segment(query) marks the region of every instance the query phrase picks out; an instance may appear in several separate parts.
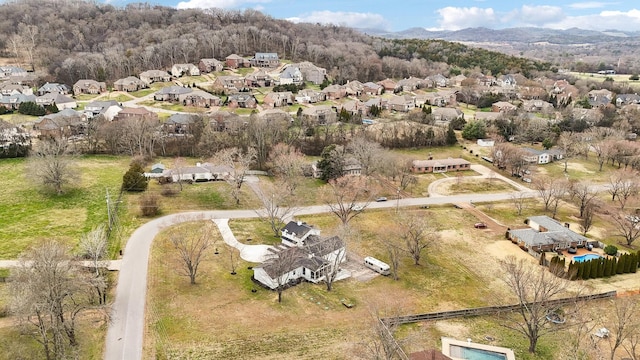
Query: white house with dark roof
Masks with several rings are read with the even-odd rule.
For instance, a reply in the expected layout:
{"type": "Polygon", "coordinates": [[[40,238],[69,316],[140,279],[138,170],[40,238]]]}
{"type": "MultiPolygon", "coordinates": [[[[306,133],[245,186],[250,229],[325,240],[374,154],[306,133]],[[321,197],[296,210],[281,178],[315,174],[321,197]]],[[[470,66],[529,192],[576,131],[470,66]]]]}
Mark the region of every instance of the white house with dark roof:
{"type": "MultiPolygon", "coordinates": [[[[290,221],[282,231],[282,244],[270,249],[271,258],[260,265],[253,268],[253,279],[268,288],[275,289],[280,285],[289,283],[294,284],[304,280],[314,283],[323,282],[327,273],[334,271],[336,267],[346,260],[346,250],[344,241],[336,236],[324,238],[320,236],[320,231],[300,221],[290,221]],[[285,266],[277,262],[282,256],[290,259],[285,266]]],[[[337,280],[344,277],[338,276],[337,280]]]]}
{"type": "Polygon", "coordinates": [[[508,238],[514,243],[518,245],[525,250],[535,252],[564,250],[570,247],[580,247],[586,245],[589,239],[571,230],[559,222],[547,216],[533,216],[528,218],[529,229],[516,229],[508,230],[508,238]]]}
{"type": "Polygon", "coordinates": [[[551,150],[553,149],[545,150],[538,150],[531,148],[524,148],[524,150],[528,154],[524,156],[524,160],[530,163],[545,164],[558,160],[563,158],[562,152],[559,150],[551,150]]]}

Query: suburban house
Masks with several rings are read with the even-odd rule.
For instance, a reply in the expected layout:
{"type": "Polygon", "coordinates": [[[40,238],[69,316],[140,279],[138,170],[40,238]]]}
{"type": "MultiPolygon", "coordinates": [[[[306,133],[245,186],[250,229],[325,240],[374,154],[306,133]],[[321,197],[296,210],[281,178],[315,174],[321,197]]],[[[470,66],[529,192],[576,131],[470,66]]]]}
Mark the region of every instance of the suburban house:
{"type": "Polygon", "coordinates": [[[334,123],[337,119],[337,115],[335,110],[331,106],[325,105],[319,105],[315,106],[311,106],[307,107],[303,110],[302,115],[303,119],[313,122],[313,123],[325,125],[327,124],[334,123]]]}
{"type": "Polygon", "coordinates": [[[415,91],[416,90],[425,87],[426,81],[422,79],[413,77],[408,78],[397,81],[397,87],[399,87],[400,91],[407,92],[415,91]]]}
{"type": "Polygon", "coordinates": [[[462,86],[463,81],[468,78],[464,75],[462,73],[451,78],[450,77],[450,81],[451,85],[458,87],[462,86]]]}
{"type": "Polygon", "coordinates": [[[514,87],[517,85],[517,81],[515,77],[510,74],[506,74],[508,75],[503,75],[498,78],[498,83],[500,86],[507,87],[514,87]]]}
{"type": "Polygon", "coordinates": [[[154,94],[154,100],[159,101],[179,101],[179,96],[191,93],[193,91],[192,88],[173,85],[175,86],[171,86],[162,88],[154,94]]]}
{"type": "Polygon", "coordinates": [[[333,266],[338,266],[346,260],[345,242],[337,236],[326,238],[320,237],[320,231],[302,222],[291,221],[283,228],[281,238],[282,244],[269,250],[272,254],[272,259],[268,260],[262,264],[253,268],[254,273],[253,279],[262,285],[270,289],[275,289],[284,284],[296,284],[304,280],[314,283],[318,283],[324,280],[326,273],[336,271],[333,266]],[[279,258],[289,259],[284,263],[277,262],[279,258]]]}
{"type": "Polygon", "coordinates": [[[522,109],[528,112],[550,112],[554,111],[554,106],[550,103],[543,100],[535,99],[537,100],[522,100],[522,109]]]}
{"type": "Polygon", "coordinates": [[[339,113],[343,111],[343,110],[348,113],[352,115],[367,115],[367,108],[363,102],[357,99],[353,100],[347,101],[336,106],[336,108],[339,113]]]}
{"type": "Polygon", "coordinates": [[[353,96],[358,97],[362,95],[363,91],[363,84],[359,81],[355,80],[347,82],[344,86],[347,96],[353,96]]]}
{"type": "Polygon", "coordinates": [[[385,91],[395,92],[398,87],[396,82],[393,80],[388,78],[381,81],[377,82],[378,85],[382,86],[385,91]]]}
{"type": "Polygon", "coordinates": [[[231,69],[235,69],[244,67],[248,67],[250,66],[249,61],[248,61],[244,58],[236,54],[231,54],[225,58],[225,63],[227,67],[231,69]]]}
{"type": "Polygon", "coordinates": [[[362,88],[362,93],[366,95],[373,96],[381,95],[384,89],[382,86],[373,82],[367,82],[363,84],[362,83],[363,90],[362,88]]]}
{"type": "Polygon", "coordinates": [[[109,121],[113,120],[117,113],[122,110],[117,101],[113,100],[107,101],[94,101],[85,105],[84,110],[84,114],[90,119],[100,114],[101,114],[109,121]]]}
{"type": "Polygon", "coordinates": [[[158,114],[141,107],[137,108],[126,107],[119,111],[118,113],[113,119],[113,121],[119,121],[132,119],[133,120],[145,120],[158,121],[158,114]]]}
{"type": "Polygon", "coordinates": [[[27,95],[19,93],[7,96],[2,96],[0,99],[0,104],[8,109],[17,110],[22,102],[36,102],[36,95],[27,95]]]}
{"type": "Polygon", "coordinates": [[[66,84],[52,83],[47,82],[39,88],[38,89],[36,93],[39,96],[41,96],[48,93],[53,93],[66,95],[71,93],[72,89],[67,85],[66,84]]]}
{"type": "Polygon", "coordinates": [[[177,100],[185,106],[191,106],[204,108],[208,108],[214,106],[221,106],[222,101],[220,97],[211,94],[207,92],[202,90],[196,89],[189,93],[179,95],[177,100]]]}
{"type": "Polygon", "coordinates": [[[190,129],[194,123],[200,118],[196,115],[190,114],[172,114],[162,125],[163,132],[170,135],[182,135],[190,133],[190,129]]]}
{"type": "Polygon", "coordinates": [[[66,109],[57,113],[46,115],[40,118],[40,120],[33,125],[40,138],[61,138],[86,134],[87,119],[85,115],[72,109],[66,109]]]}
{"type": "Polygon", "coordinates": [[[143,72],[139,76],[140,80],[144,82],[148,85],[157,82],[168,82],[171,80],[171,76],[166,71],[158,70],[148,70],[143,72]]]}
{"type": "Polygon", "coordinates": [[[449,158],[447,159],[417,160],[412,161],[411,171],[415,173],[441,173],[449,171],[461,171],[470,169],[471,163],[463,159],[459,158],[449,158]]]}
{"type": "Polygon", "coordinates": [[[33,91],[30,87],[22,85],[14,84],[12,84],[8,82],[3,82],[5,83],[0,83],[0,94],[5,95],[23,94],[26,95],[33,95],[33,91]]]}
{"type": "Polygon", "coordinates": [[[317,66],[310,62],[307,61],[299,63],[289,65],[299,69],[303,76],[304,80],[308,81],[316,85],[320,85],[325,81],[326,77],[326,69],[317,66]]]}
{"type": "Polygon", "coordinates": [[[190,76],[198,76],[200,75],[200,71],[198,67],[193,64],[174,64],[171,69],[171,75],[175,77],[181,77],[185,75],[190,76]]]}
{"type": "Polygon", "coordinates": [[[48,93],[38,97],[36,97],[36,103],[42,106],[46,106],[50,105],[55,104],[58,110],[70,109],[74,109],[78,106],[75,100],[65,95],[53,93],[48,93]]]}
{"type": "Polygon", "coordinates": [[[618,94],[616,97],[616,104],[617,106],[621,106],[633,104],[640,104],[640,95],[636,94],[618,94]]]}
{"type": "Polygon", "coordinates": [[[321,92],[325,94],[327,100],[338,100],[345,97],[347,95],[346,88],[342,86],[334,84],[328,86],[321,90],[321,92]]]}
{"type": "Polygon", "coordinates": [[[447,87],[449,84],[449,80],[444,76],[440,74],[435,74],[437,75],[428,76],[425,80],[431,81],[433,83],[433,87],[447,87]]]}
{"type": "Polygon", "coordinates": [[[456,108],[438,107],[434,107],[436,108],[432,108],[432,116],[435,123],[441,125],[445,125],[454,120],[459,119],[464,119],[464,113],[460,110],[456,108]]]}
{"type": "Polygon", "coordinates": [[[260,118],[268,122],[285,122],[289,123],[293,121],[292,117],[289,113],[279,109],[267,109],[259,113],[259,118],[260,118]]]}
{"type": "Polygon", "coordinates": [[[248,93],[235,93],[237,94],[232,94],[228,96],[226,104],[230,108],[257,108],[257,100],[252,94],[248,93]]]}
{"type": "Polygon", "coordinates": [[[263,104],[267,106],[274,107],[279,107],[288,106],[293,104],[295,100],[293,93],[289,92],[271,92],[266,95],[263,100],[263,104]]]}
{"type": "Polygon", "coordinates": [[[593,107],[600,107],[611,103],[613,97],[613,93],[606,89],[602,89],[598,90],[593,90],[589,91],[588,96],[588,100],[589,104],[593,107]]]}
{"type": "Polygon", "coordinates": [[[277,53],[255,53],[254,57],[249,60],[251,66],[260,67],[277,68],[280,64],[280,62],[277,53]]]}
{"type": "Polygon", "coordinates": [[[117,91],[134,92],[144,88],[148,87],[147,83],[134,76],[130,76],[125,78],[114,81],[114,89],[117,91]]]}
{"type": "Polygon", "coordinates": [[[245,125],[246,121],[238,115],[234,113],[227,111],[215,111],[209,115],[210,119],[209,123],[211,127],[214,131],[223,132],[232,132],[230,133],[238,132],[245,125]]]}
{"type": "Polygon", "coordinates": [[[282,72],[279,77],[279,85],[286,85],[290,84],[299,85],[303,83],[304,79],[303,75],[299,68],[295,66],[288,66],[282,72]]]}
{"type": "Polygon", "coordinates": [[[452,91],[436,91],[438,92],[417,93],[416,98],[416,105],[418,106],[426,104],[433,106],[444,107],[449,105],[454,106],[457,104],[456,97],[456,93],[452,91]]]}
{"type": "Polygon", "coordinates": [[[380,110],[388,107],[388,103],[386,98],[378,97],[372,97],[364,103],[365,109],[364,113],[366,114],[370,114],[372,106],[376,106],[380,110]]]}
{"type": "Polygon", "coordinates": [[[245,77],[245,82],[246,86],[253,87],[267,87],[271,86],[273,80],[271,76],[264,71],[265,70],[260,69],[250,74],[245,77]]]}
{"type": "Polygon", "coordinates": [[[404,112],[408,112],[415,108],[415,98],[410,95],[403,95],[399,96],[397,95],[393,95],[388,101],[388,105],[389,110],[404,112]]]}
{"type": "Polygon", "coordinates": [[[570,111],[574,120],[582,120],[586,121],[589,125],[593,126],[594,125],[604,118],[603,113],[596,108],[589,109],[579,108],[574,108],[570,111]]]}
{"type": "Polygon", "coordinates": [[[198,66],[199,69],[201,73],[219,72],[223,70],[224,66],[224,63],[214,58],[204,58],[199,61],[198,66]]]}
{"type": "Polygon", "coordinates": [[[522,158],[529,163],[545,164],[549,163],[553,161],[558,160],[563,158],[562,152],[558,150],[538,150],[530,148],[524,148],[523,150],[528,154],[522,158]]]}
{"type": "Polygon", "coordinates": [[[219,91],[223,91],[227,93],[233,92],[237,92],[245,88],[245,81],[243,77],[233,75],[231,76],[217,76],[213,84],[213,89],[219,91]]]}
{"type": "Polygon", "coordinates": [[[73,86],[73,90],[74,94],[99,94],[106,91],[107,87],[105,82],[98,82],[94,80],[86,79],[78,80],[73,86]]]}
{"type": "Polygon", "coordinates": [[[517,106],[514,105],[508,102],[503,101],[499,101],[492,104],[492,112],[510,113],[513,112],[517,110],[517,106]]]}
{"type": "Polygon", "coordinates": [[[581,247],[587,245],[589,239],[571,230],[557,221],[547,216],[532,216],[527,219],[529,229],[517,229],[507,230],[508,238],[524,250],[539,253],[545,251],[550,251],[565,250],[571,247],[581,247]]]}
{"type": "Polygon", "coordinates": [[[222,180],[230,176],[232,169],[226,166],[216,165],[209,163],[198,163],[194,166],[188,166],[177,168],[164,170],[161,176],[157,176],[160,182],[177,182],[181,181],[188,182],[200,182],[222,180]]]}
{"type": "Polygon", "coordinates": [[[29,74],[23,75],[10,76],[8,81],[13,84],[23,85],[28,86],[32,88],[34,88],[38,86],[39,78],[38,76],[31,73],[27,73],[29,74]]]}
{"type": "Polygon", "coordinates": [[[326,94],[322,92],[311,89],[303,89],[298,92],[295,96],[295,101],[298,103],[305,104],[321,102],[326,100],[326,94]]]}
{"type": "Polygon", "coordinates": [[[14,66],[8,65],[10,66],[0,66],[0,78],[8,78],[12,76],[25,76],[28,74],[26,70],[22,68],[14,66]]]}

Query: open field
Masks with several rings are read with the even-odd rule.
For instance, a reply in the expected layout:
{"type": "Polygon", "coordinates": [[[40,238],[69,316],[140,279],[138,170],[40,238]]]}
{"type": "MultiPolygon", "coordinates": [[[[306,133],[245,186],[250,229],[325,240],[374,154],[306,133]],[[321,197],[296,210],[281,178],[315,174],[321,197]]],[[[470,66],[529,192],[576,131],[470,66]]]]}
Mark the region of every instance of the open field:
{"type": "MultiPolygon", "coordinates": [[[[380,276],[365,282],[351,279],[335,283],[333,292],[327,292],[323,285],[304,283],[283,292],[283,303],[277,303],[277,293],[260,288],[250,280],[252,263],[239,261],[237,275],[230,275],[230,249],[223,244],[218,255],[211,254],[202,268],[203,274],[196,286],[190,286],[187,279],[176,274],[177,263],[166,233],[157,238],[153,247],[150,274],[145,355],[150,358],[171,359],[203,358],[212,359],[240,358],[247,359],[336,359],[367,358],[364,343],[370,339],[373,314],[388,315],[428,312],[515,302],[500,280],[499,259],[512,255],[535,261],[499,234],[472,228],[476,219],[467,212],[443,206],[424,210],[405,210],[423,214],[438,229],[441,239],[438,246],[429,249],[421,266],[415,266],[405,257],[401,264],[399,281],[380,276]],[[341,298],[357,305],[349,310],[340,304],[341,298]]],[[[558,359],[569,355],[566,343],[573,335],[568,331],[540,339],[538,356],[528,355],[526,340],[498,324],[505,319],[494,317],[476,318],[405,325],[398,330],[398,337],[407,340],[407,350],[412,351],[440,346],[440,336],[447,336],[487,343],[486,336],[493,338],[491,344],[513,348],[518,359],[558,359]]],[[[368,210],[353,220],[348,243],[349,252],[359,257],[370,255],[387,261],[386,254],[380,243],[389,234],[383,230],[393,226],[393,210],[368,210]]],[[[268,227],[257,220],[232,220],[231,225],[241,242],[252,236],[251,245],[274,236],[268,227]]],[[[317,226],[327,235],[338,232],[336,217],[327,214],[299,217],[304,221],[317,226]]],[[[603,304],[588,304],[585,308],[596,317],[603,304]]],[[[602,281],[591,281],[597,288],[609,285],[602,281]]],[[[191,223],[182,226],[198,228],[203,224],[191,223]]],[[[626,281],[622,276],[607,282],[626,281]]]]}
{"type": "Polygon", "coordinates": [[[631,74],[611,74],[607,75],[594,73],[589,73],[569,72],[570,75],[580,79],[592,80],[602,82],[608,78],[612,78],[616,82],[623,82],[632,85],[636,84],[640,84],[640,81],[636,80],[632,80],[628,79],[633,75],[631,74]]]}
{"type": "Polygon", "coordinates": [[[38,121],[38,117],[36,116],[25,115],[14,112],[16,113],[6,114],[0,115],[0,119],[1,119],[15,125],[27,124],[32,123],[38,121]]]}

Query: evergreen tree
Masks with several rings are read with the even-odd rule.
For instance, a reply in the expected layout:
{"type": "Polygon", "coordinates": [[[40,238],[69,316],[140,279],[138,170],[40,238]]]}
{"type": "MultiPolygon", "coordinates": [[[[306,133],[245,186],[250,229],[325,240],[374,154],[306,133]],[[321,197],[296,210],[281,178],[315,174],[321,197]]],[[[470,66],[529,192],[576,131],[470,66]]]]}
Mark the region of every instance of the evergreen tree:
{"type": "Polygon", "coordinates": [[[597,278],[598,274],[598,262],[593,260],[589,261],[590,272],[589,277],[590,279],[594,279],[597,278]]]}
{"type": "Polygon", "coordinates": [[[631,258],[630,262],[631,262],[630,268],[630,272],[632,273],[636,273],[638,268],[639,257],[639,253],[631,253],[631,258]]]}
{"type": "Polygon", "coordinates": [[[598,278],[600,278],[604,277],[604,270],[605,266],[604,262],[604,258],[601,258],[596,260],[598,263],[598,278]]]}
{"type": "Polygon", "coordinates": [[[137,161],[133,161],[130,166],[129,170],[125,173],[123,177],[122,190],[128,191],[137,192],[145,191],[148,186],[148,179],[144,175],[144,170],[141,163],[137,161]]]}
{"type": "Polygon", "coordinates": [[[317,162],[317,167],[321,172],[320,178],[325,181],[328,181],[342,176],[343,166],[343,155],[335,144],[331,144],[323,149],[321,155],[321,159],[317,162]]]}
{"type": "Polygon", "coordinates": [[[604,277],[610,277],[612,273],[612,261],[609,259],[605,259],[605,266],[604,277]]]}
{"type": "Polygon", "coordinates": [[[612,276],[617,274],[617,270],[618,262],[616,258],[614,256],[612,259],[611,257],[612,265],[612,269],[611,274],[612,276]]]}
{"type": "Polygon", "coordinates": [[[452,123],[449,123],[446,135],[446,144],[448,145],[452,145],[457,143],[457,140],[453,125],[452,123]]]}
{"type": "Polygon", "coordinates": [[[582,272],[582,279],[587,280],[590,278],[591,267],[589,262],[587,261],[580,263],[583,271],[582,272]]]}
{"type": "Polygon", "coordinates": [[[620,256],[620,257],[618,260],[616,271],[617,274],[622,274],[624,273],[625,263],[625,258],[624,256],[620,256]]]}

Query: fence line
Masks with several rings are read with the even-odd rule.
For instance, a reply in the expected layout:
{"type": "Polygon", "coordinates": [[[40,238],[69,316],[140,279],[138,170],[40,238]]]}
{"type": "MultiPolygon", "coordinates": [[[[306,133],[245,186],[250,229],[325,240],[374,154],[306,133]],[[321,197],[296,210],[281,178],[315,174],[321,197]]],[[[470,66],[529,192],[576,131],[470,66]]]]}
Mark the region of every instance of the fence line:
{"type": "MultiPolygon", "coordinates": [[[[386,323],[405,324],[430,320],[439,320],[466,317],[485,315],[508,311],[513,311],[518,309],[523,305],[517,304],[515,305],[510,305],[486,307],[474,308],[459,310],[408,315],[390,318],[383,318],[380,320],[386,323]]],[[[610,298],[615,297],[617,293],[615,290],[610,292],[588,295],[573,298],[566,298],[550,300],[545,302],[549,307],[568,304],[577,301],[586,301],[610,298]]],[[[529,306],[535,303],[528,303],[523,306],[529,306]]]]}

